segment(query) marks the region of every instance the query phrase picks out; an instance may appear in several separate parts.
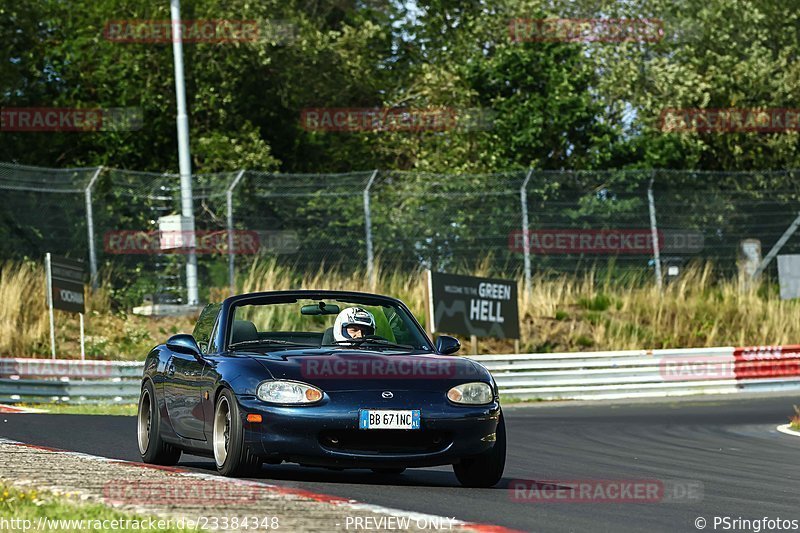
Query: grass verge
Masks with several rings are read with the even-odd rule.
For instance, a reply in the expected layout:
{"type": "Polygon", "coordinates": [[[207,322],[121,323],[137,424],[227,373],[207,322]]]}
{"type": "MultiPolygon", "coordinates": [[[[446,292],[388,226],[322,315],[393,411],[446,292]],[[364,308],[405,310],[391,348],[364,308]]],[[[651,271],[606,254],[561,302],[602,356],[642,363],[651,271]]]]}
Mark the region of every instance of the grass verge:
{"type": "Polygon", "coordinates": [[[790,429],[797,431],[800,431],[800,407],[794,405],[793,407],[796,414],[790,418],[790,429]]]}
{"type": "MultiPolygon", "coordinates": [[[[68,496],[58,496],[48,492],[40,492],[36,490],[20,490],[0,481],[0,531],[35,530],[40,523],[50,525],[40,530],[69,533],[91,530],[98,531],[113,531],[135,528],[134,520],[143,526],[135,529],[146,529],[150,524],[151,517],[140,516],[116,510],[103,504],[80,502],[68,496]],[[132,527],[122,528],[123,521],[129,521],[123,524],[132,527]]],[[[172,533],[181,533],[192,530],[166,527],[157,530],[172,533]]],[[[159,520],[164,520],[163,526],[168,524],[166,519],[152,518],[157,525],[159,520]]]]}

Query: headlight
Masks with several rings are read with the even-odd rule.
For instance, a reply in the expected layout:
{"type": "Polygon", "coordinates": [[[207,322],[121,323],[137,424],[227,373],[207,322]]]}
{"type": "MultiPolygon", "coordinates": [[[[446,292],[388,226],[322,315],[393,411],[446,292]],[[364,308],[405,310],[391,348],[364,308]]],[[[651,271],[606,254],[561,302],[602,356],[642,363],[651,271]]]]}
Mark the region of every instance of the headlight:
{"type": "Polygon", "coordinates": [[[474,405],[478,405],[490,403],[493,399],[492,387],[489,384],[481,382],[473,382],[459,385],[450,389],[447,394],[448,399],[454,403],[474,405]]]}
{"type": "Polygon", "coordinates": [[[257,387],[257,397],[263,401],[270,403],[281,404],[309,404],[314,403],[322,399],[323,395],[322,391],[310,385],[299,382],[280,380],[264,381],[257,387]]]}

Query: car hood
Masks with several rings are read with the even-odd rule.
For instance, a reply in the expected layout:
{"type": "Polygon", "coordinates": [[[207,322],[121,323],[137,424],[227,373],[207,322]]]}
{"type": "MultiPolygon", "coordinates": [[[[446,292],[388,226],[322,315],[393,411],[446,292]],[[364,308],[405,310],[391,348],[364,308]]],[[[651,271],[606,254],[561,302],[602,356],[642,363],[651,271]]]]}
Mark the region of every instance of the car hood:
{"type": "Polygon", "coordinates": [[[284,379],[305,382],[327,391],[384,389],[388,388],[414,390],[448,387],[471,381],[491,381],[490,375],[484,367],[470,360],[457,356],[445,356],[429,354],[401,354],[361,349],[315,349],[309,350],[289,350],[260,354],[247,354],[265,367],[275,379],[284,379]]]}

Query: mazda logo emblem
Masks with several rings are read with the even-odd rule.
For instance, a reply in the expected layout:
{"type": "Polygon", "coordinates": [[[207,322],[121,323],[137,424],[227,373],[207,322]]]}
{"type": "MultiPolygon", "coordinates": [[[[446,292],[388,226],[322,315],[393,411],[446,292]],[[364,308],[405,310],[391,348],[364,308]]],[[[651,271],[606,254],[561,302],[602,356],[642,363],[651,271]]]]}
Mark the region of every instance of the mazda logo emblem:
{"type": "Polygon", "coordinates": [[[382,392],[382,397],[386,399],[392,398],[393,397],[393,393],[390,391],[386,391],[382,392]]]}

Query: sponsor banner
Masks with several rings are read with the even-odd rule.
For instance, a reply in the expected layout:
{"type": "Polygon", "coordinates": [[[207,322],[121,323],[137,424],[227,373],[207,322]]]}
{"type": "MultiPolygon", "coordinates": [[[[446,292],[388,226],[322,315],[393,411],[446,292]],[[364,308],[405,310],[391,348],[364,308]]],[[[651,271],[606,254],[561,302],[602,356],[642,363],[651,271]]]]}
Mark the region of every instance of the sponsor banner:
{"type": "Polygon", "coordinates": [[[545,481],[529,480],[511,480],[508,490],[510,499],[515,502],[534,503],[607,503],[611,504],[630,503],[682,503],[699,502],[703,500],[704,488],[702,481],[692,480],[630,479],[605,480],[601,479],[579,479],[577,480],[549,480],[545,481]]]}
{"type": "Polygon", "coordinates": [[[13,132],[80,132],[103,131],[134,131],[142,128],[143,116],[141,108],[64,108],[31,107],[27,108],[0,108],[0,131],[13,132]]]}
{"type": "MultiPolygon", "coordinates": [[[[641,254],[645,255],[653,253],[652,231],[648,229],[555,229],[535,230],[528,232],[528,244],[531,253],[543,255],[552,254],[641,254]]],[[[659,250],[666,253],[697,253],[704,248],[704,235],[698,230],[658,230],[657,234],[659,242],[659,250]]],[[[509,250],[522,253],[525,249],[525,235],[523,230],[513,230],[509,235],[509,250]]]]}
{"type": "Polygon", "coordinates": [[[85,270],[82,262],[51,255],[51,280],[53,308],[76,313],[85,313],[84,287],[85,270]]]}
{"type": "Polygon", "coordinates": [[[352,355],[353,356],[324,356],[320,357],[312,356],[304,357],[301,363],[301,374],[304,378],[331,379],[351,378],[360,379],[434,379],[464,377],[472,377],[477,378],[478,374],[470,373],[471,367],[467,366],[459,367],[455,361],[442,361],[420,357],[408,358],[400,357],[387,359],[352,355]],[[466,374],[459,372],[459,368],[465,369],[466,374]]]}
{"type": "Polygon", "coordinates": [[[519,339],[519,319],[517,295],[517,284],[515,280],[509,280],[473,277],[430,272],[430,295],[432,299],[433,331],[437,331],[476,336],[519,339]]]}
{"type": "Polygon", "coordinates": [[[282,44],[290,43],[296,38],[297,30],[296,25],[284,20],[240,20],[220,19],[182,20],[174,24],[169,19],[155,20],[130,19],[126,20],[114,20],[106,23],[103,33],[106,40],[119,43],[171,43],[177,40],[178,31],[173,31],[174,26],[180,30],[181,40],[185,43],[218,43],[267,42],[282,44]]]}
{"type": "Polygon", "coordinates": [[[512,42],[605,42],[609,43],[620,42],[657,42],[664,38],[663,20],[648,18],[627,19],[599,18],[550,18],[534,19],[516,18],[509,21],[509,34],[512,42]]]}
{"type": "Polygon", "coordinates": [[[369,132],[392,131],[418,132],[423,131],[443,131],[456,130],[461,131],[488,130],[492,128],[494,114],[493,110],[476,108],[470,109],[442,108],[417,109],[409,108],[308,108],[301,111],[300,121],[301,127],[308,131],[337,132],[369,132]]]}
{"type": "Polygon", "coordinates": [[[795,131],[800,131],[800,109],[778,108],[755,109],[741,108],[713,109],[690,108],[680,109],[668,109],[662,110],[660,117],[660,128],[662,132],[732,133],[739,132],[751,132],[770,133],[795,131]]]}
{"type": "Polygon", "coordinates": [[[666,381],[698,381],[732,379],[736,378],[734,358],[732,355],[719,355],[721,356],[685,357],[665,357],[660,359],[658,364],[661,377],[666,381]]]}
{"type": "Polygon", "coordinates": [[[60,360],[44,359],[0,359],[0,377],[14,376],[27,377],[81,378],[106,378],[114,375],[114,367],[112,363],[99,361],[60,360]]]}
{"type": "Polygon", "coordinates": [[[735,375],[737,380],[792,377],[796,376],[800,377],[800,345],[788,345],[786,346],[761,346],[736,348],[734,352],[735,364],[735,375]]]}

